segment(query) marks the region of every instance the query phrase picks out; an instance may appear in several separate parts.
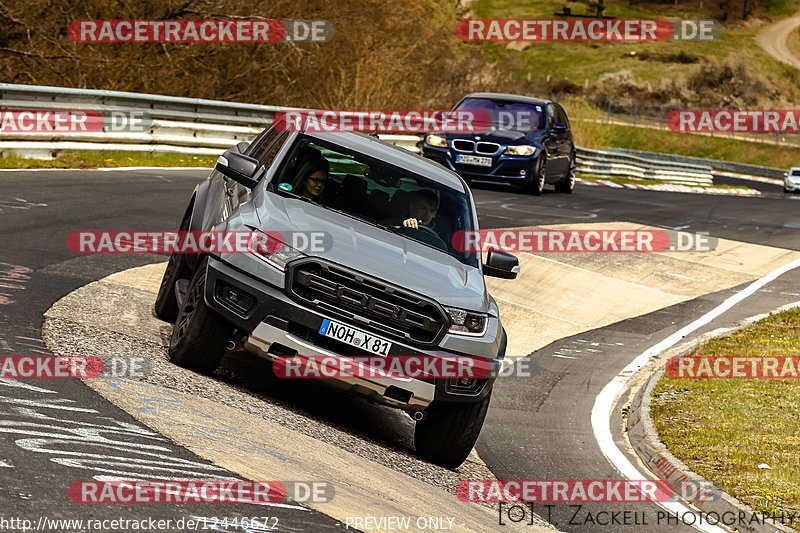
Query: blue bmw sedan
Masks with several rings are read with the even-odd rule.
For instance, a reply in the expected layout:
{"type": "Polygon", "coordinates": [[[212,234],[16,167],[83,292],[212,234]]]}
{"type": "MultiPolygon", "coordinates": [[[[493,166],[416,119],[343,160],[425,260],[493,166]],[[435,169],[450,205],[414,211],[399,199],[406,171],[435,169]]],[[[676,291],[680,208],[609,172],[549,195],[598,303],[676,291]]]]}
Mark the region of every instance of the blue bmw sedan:
{"type": "Polygon", "coordinates": [[[519,184],[525,191],[540,196],[546,184],[552,184],[558,192],[572,193],[575,182],[575,146],[568,118],[563,108],[553,101],[517,95],[496,93],[473,93],[466,96],[454,107],[454,111],[468,111],[482,117],[488,117],[489,123],[468,132],[431,133],[426,135],[422,149],[423,155],[458,173],[468,182],[474,179],[519,184]]]}

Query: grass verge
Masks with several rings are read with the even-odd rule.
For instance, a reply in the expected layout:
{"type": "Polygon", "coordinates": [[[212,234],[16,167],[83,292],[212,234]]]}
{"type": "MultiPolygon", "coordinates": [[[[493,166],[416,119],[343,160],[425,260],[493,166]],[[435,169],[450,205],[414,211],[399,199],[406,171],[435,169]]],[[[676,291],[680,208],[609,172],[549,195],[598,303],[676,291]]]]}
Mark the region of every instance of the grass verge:
{"type": "Polygon", "coordinates": [[[786,42],[787,47],[792,54],[796,57],[800,58],[800,28],[797,28],[791,32],[786,42]]]}
{"type": "MultiPolygon", "coordinates": [[[[716,483],[726,491],[761,513],[800,512],[800,463],[797,459],[800,454],[800,382],[790,379],[674,379],[665,377],[657,384],[653,395],[651,413],[660,437],[670,451],[696,473],[716,483]],[[767,463],[772,469],[758,469],[760,463],[767,463]]],[[[800,351],[800,308],[774,314],[727,337],[710,341],[689,354],[695,356],[746,356],[751,357],[795,355],[800,351]]]]}
{"type": "Polygon", "coordinates": [[[651,128],[606,124],[602,123],[603,114],[598,109],[592,108],[578,97],[562,102],[571,120],[576,145],[599,149],[611,147],[668,153],[787,169],[800,163],[800,146],[794,147],[784,144],[777,146],[771,144],[675,132],[651,128]]]}
{"type": "Polygon", "coordinates": [[[49,160],[24,158],[14,155],[0,157],[0,168],[9,169],[52,168],[83,168],[145,166],[186,167],[190,166],[207,167],[213,167],[216,158],[207,156],[198,156],[190,154],[166,153],[145,153],[121,151],[69,151],[61,153],[56,159],[49,160]]]}
{"type": "Polygon", "coordinates": [[[800,160],[800,148],[789,147],[785,145],[777,146],[767,144],[716,137],[677,133],[668,131],[624,126],[610,125],[609,141],[608,145],[614,147],[676,154],[780,168],[789,168],[797,165],[800,160]]]}
{"type": "MultiPolygon", "coordinates": [[[[605,74],[629,69],[636,80],[658,86],[662,79],[676,79],[697,70],[701,61],[713,59],[723,61],[732,55],[742,55],[753,68],[762,75],[784,77],[791,72],[788,67],[770,56],[755,43],[755,35],[765,21],[754,19],[747,22],[724,23],[722,35],[717,40],[627,43],[611,42],[544,42],[526,43],[487,42],[477,43],[492,61],[499,63],[512,72],[515,79],[551,77],[554,81],[565,77],[582,86],[586,79],[591,85],[605,74]]],[[[712,14],[714,8],[701,9],[702,3],[681,1],[674,3],[638,3],[608,2],[605,14],[623,19],[630,18],[719,18],[712,14]]],[[[565,5],[564,1],[550,0],[523,3],[516,0],[477,0],[471,5],[475,18],[553,18],[565,5]]],[[[790,16],[799,8],[797,0],[778,0],[766,4],[766,9],[758,14],[778,19],[790,16]]],[[[574,3],[570,5],[574,14],[594,13],[586,4],[574,3]]]]}

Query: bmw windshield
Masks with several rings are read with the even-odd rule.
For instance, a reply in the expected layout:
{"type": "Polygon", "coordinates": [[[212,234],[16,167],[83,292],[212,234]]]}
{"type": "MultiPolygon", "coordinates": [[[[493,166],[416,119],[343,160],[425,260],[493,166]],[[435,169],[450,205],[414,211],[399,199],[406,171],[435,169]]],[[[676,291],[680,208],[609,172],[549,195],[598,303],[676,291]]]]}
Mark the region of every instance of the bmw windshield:
{"type": "Polygon", "coordinates": [[[543,106],[534,104],[501,100],[495,100],[484,98],[466,98],[456,106],[455,110],[467,110],[486,113],[490,118],[492,125],[501,128],[522,131],[530,131],[544,128],[543,114],[544,114],[543,106]]]}

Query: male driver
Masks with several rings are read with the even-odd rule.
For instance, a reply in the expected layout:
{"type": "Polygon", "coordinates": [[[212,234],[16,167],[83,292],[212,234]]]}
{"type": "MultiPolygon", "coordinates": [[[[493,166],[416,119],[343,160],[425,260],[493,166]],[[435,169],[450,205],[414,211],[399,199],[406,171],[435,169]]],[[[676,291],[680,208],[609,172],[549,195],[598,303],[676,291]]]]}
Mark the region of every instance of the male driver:
{"type": "Polygon", "coordinates": [[[420,225],[425,226],[429,226],[435,216],[438,206],[438,200],[435,193],[429,190],[419,190],[409,193],[409,217],[402,221],[403,226],[417,229],[420,225]]]}

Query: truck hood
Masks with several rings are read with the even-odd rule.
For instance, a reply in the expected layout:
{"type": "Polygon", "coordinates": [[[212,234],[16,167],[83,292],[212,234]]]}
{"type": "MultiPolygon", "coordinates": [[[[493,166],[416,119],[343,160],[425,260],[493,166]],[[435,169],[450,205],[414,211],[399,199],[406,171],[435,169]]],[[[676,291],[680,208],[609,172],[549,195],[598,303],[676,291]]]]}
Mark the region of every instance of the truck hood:
{"type": "MultiPolygon", "coordinates": [[[[324,246],[302,250],[308,255],[321,257],[434,299],[443,305],[461,308],[478,312],[490,312],[489,299],[481,272],[477,268],[465,265],[448,254],[389,231],[308,202],[268,192],[262,196],[263,203],[258,210],[262,231],[274,231],[285,235],[287,244],[291,244],[291,232],[324,232],[324,246]]],[[[302,243],[302,237],[298,237],[297,243],[302,243]]]]}

